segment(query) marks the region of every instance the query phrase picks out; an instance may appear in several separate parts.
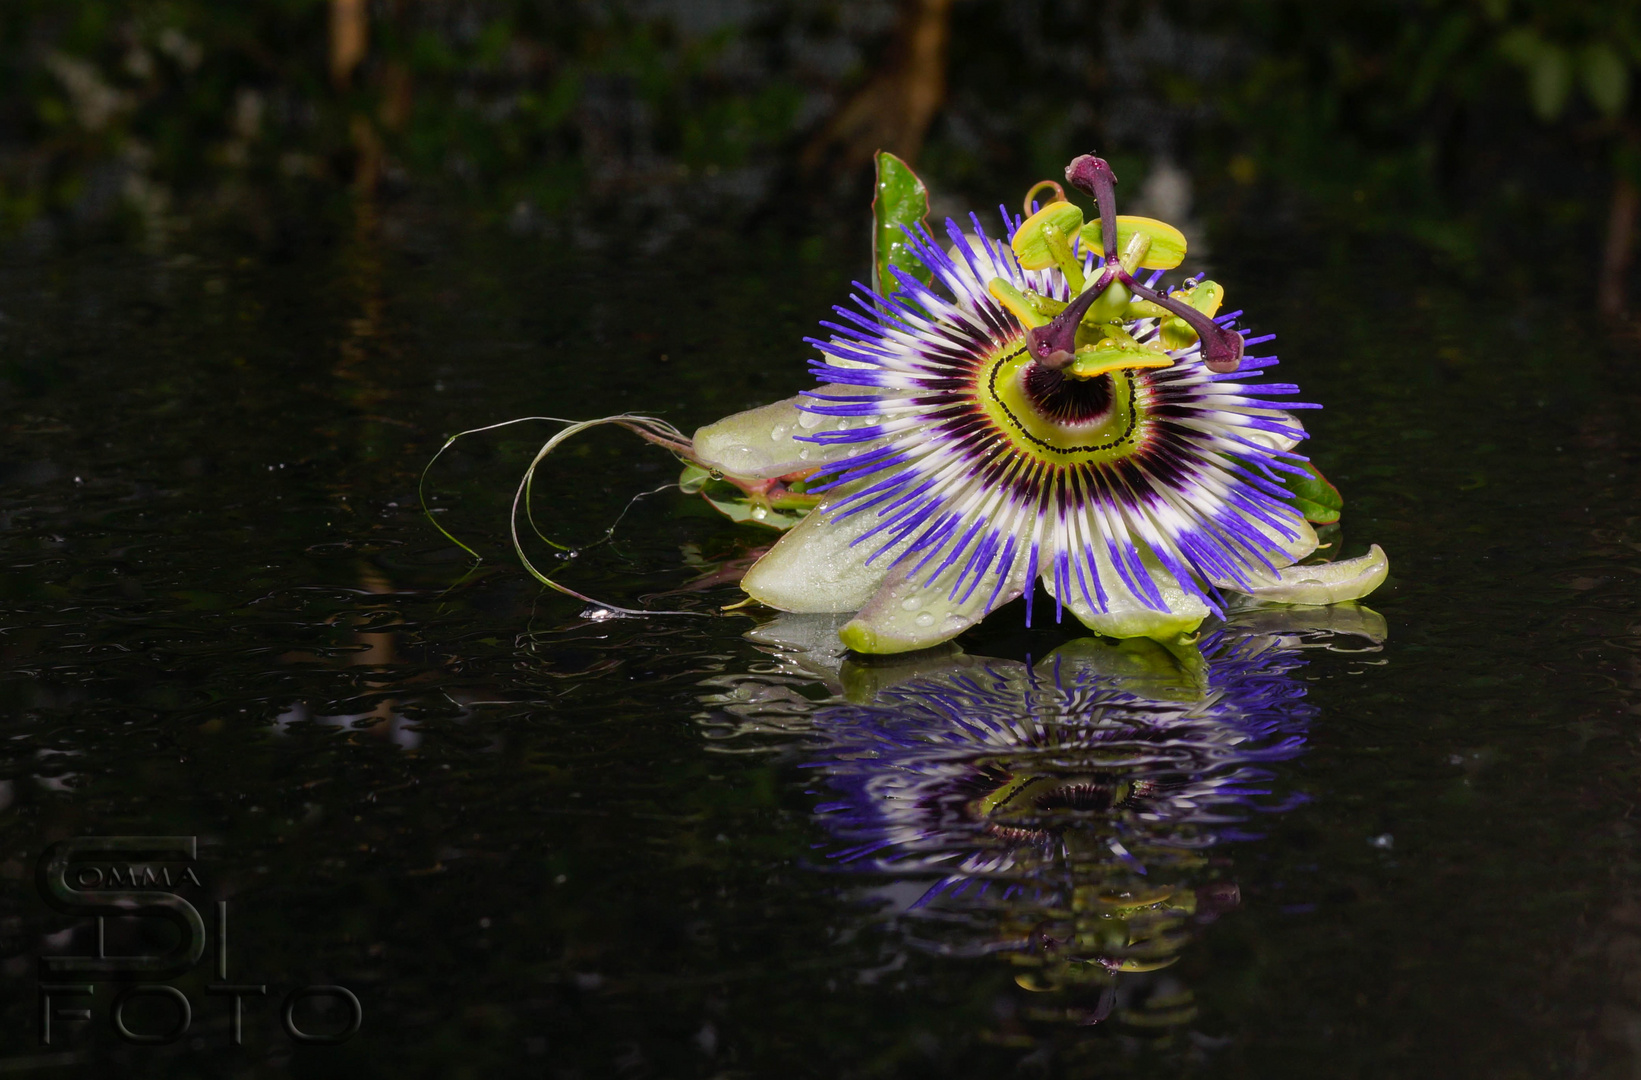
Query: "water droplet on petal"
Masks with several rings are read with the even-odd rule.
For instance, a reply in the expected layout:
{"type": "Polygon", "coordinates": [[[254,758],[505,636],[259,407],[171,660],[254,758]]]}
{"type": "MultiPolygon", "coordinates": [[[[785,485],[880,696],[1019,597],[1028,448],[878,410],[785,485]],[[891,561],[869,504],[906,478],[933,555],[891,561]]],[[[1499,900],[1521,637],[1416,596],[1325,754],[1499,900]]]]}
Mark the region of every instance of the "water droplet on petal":
{"type": "Polygon", "coordinates": [[[932,625],[935,621],[935,616],[931,613],[927,612],[923,612],[916,617],[915,622],[918,626],[926,627],[932,625]]]}
{"type": "Polygon", "coordinates": [[[804,449],[799,451],[799,459],[807,461],[811,455],[811,451],[807,449],[804,449]]]}
{"type": "Polygon", "coordinates": [[[786,437],[789,430],[786,425],[778,425],[771,431],[771,437],[772,441],[779,441],[786,437]]]}
{"type": "Polygon", "coordinates": [[[822,415],[808,411],[799,413],[798,422],[799,426],[807,430],[813,430],[821,425],[824,419],[822,415]]]}
{"type": "Polygon", "coordinates": [[[922,597],[913,595],[908,597],[903,600],[901,605],[904,610],[911,611],[917,610],[922,604],[922,597]]]}

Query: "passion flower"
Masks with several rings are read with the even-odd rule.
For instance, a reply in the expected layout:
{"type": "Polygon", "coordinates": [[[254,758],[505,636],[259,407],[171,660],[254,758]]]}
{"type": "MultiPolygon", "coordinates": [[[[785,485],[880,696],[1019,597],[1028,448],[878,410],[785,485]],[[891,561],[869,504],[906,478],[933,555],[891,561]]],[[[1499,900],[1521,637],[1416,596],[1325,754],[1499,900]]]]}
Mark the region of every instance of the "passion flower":
{"type": "Polygon", "coordinates": [[[1194,918],[1236,906],[1237,887],[1209,867],[1204,851],[1219,842],[1247,836],[1242,820],[1291,805],[1294,797],[1271,799],[1271,763],[1299,756],[1316,710],[1304,697],[1302,644],[1323,645],[1323,635],[1253,632],[1235,624],[1206,633],[1195,646],[1089,639],[1068,642],[1035,664],[960,655],[929,659],[861,701],[822,708],[812,716],[817,751],[808,765],[826,794],[816,810],[835,840],[830,854],[840,868],[889,876],[908,903],[898,917],[915,942],[944,956],[1006,956],[1021,987],[1037,992],[1070,990],[1104,991],[1104,1004],[1077,1004],[1079,1023],[1095,1023],[1111,1012],[1110,992],[1134,985],[1127,976],[1171,966],[1191,939],[1194,918]]]}
{"type": "Polygon", "coordinates": [[[1292,384],[1264,381],[1277,357],[1245,355],[1271,336],[1248,337],[1235,312],[1219,315],[1223,289],[1197,277],[1165,292],[1156,286],[1185,256],[1185,238],[1163,221],[1115,215],[1115,178],[1105,161],[1085,154],[1067,167],[1067,181],[1096,200],[1100,220],[1088,223],[1055,183],[1056,200],[1019,218],[1004,210],[1001,234],[994,238],[972,214],[970,232],[948,219],[943,245],[912,215],[873,289],[858,285],[853,307],[841,307],[810,368],[822,385],[790,399],[727,418],[696,432],[690,457],[700,466],[742,482],[799,478],[806,496],[821,501],[750,569],[741,583],[749,596],[783,612],[857,612],[839,633],[845,644],[860,652],[891,653],[923,648],[951,638],[1022,595],[1029,626],[1036,582],[1092,631],[1117,638],[1178,636],[1222,612],[1227,592],[1287,603],[1324,604],[1366,596],[1386,578],[1387,561],[1380,547],[1355,560],[1299,566],[1319,545],[1311,522],[1336,519],[1337,495],[1296,448],[1305,437],[1292,384]]]}

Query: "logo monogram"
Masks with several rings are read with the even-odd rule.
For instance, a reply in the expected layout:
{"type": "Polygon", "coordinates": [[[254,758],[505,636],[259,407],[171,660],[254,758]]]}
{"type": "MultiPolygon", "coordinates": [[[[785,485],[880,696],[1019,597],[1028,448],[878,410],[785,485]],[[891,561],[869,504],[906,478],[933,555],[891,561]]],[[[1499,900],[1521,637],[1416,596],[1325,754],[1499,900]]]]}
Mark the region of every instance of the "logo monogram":
{"type": "MultiPolygon", "coordinates": [[[[180,976],[202,960],[208,939],[205,921],[193,903],[165,887],[202,884],[192,865],[197,857],[197,837],[84,837],[52,843],[38,861],[36,879],[44,902],[62,913],[96,919],[96,954],[40,956],[40,1037],[42,1045],[52,1045],[54,1020],[90,1021],[92,1009],[64,1007],[60,999],[95,997],[96,982],[134,977],[158,980],[180,976]],[[179,930],[178,945],[159,955],[107,955],[106,921],[109,917],[161,919],[179,930]],[[156,862],[186,863],[181,870],[149,865],[156,862]]],[[[194,1007],[182,991],[156,980],[126,986],[115,995],[109,1014],[112,1028],[120,1039],[140,1046],[171,1043],[189,1031],[194,1007]],[[178,1017],[170,1030],[158,1034],[133,1031],[124,1020],[126,1005],[140,996],[170,1000],[178,1017]]],[[[362,1006],[349,989],[335,985],[309,985],[292,991],[284,1000],[280,1018],[287,1037],[298,1043],[338,1044],[352,1037],[362,1024],[362,1006]],[[328,999],[342,1003],[348,1020],[341,1032],[319,1033],[301,1030],[294,1017],[297,1004],[309,999],[328,999]]],[[[228,900],[216,904],[216,982],[207,985],[206,993],[230,999],[230,1040],[235,1046],[243,1043],[243,999],[267,995],[266,984],[228,983],[228,900]]]]}

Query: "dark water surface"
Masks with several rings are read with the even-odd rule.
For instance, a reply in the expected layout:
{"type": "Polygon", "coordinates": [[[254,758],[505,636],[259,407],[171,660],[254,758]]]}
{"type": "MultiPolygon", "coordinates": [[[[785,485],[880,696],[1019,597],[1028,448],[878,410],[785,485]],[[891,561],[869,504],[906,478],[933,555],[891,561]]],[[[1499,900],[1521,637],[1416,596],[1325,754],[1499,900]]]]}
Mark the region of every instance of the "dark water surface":
{"type": "MultiPolygon", "coordinates": [[[[858,267],[822,247],[706,237],[590,250],[387,220],[338,244],[275,257],[185,237],[160,254],[108,248],[12,257],[0,272],[0,718],[0,940],[5,988],[0,1072],[216,1076],[980,1076],[1513,1077],[1641,1075],[1641,742],[1641,533],[1634,345],[1608,339],[1579,302],[1529,301],[1383,264],[1224,258],[1215,270],[1316,402],[1312,453],[1348,496],[1343,552],[1384,544],[1394,575],[1364,613],[1252,612],[1212,630],[1191,655],[1023,630],[1011,609],[937,655],[876,665],[793,646],[826,637],[813,625],[746,618],[601,619],[533,584],[512,562],[503,527],[512,486],[550,424],[471,439],[442,460],[431,483],[440,520],[487,555],[475,569],[416,509],[416,475],[447,433],[520,415],[660,414],[685,429],[803,387],[802,342],[858,267]],[[59,1014],[42,1046],[39,956],[93,952],[96,924],[46,907],[34,871],[48,843],[81,835],[197,836],[197,879],[179,889],[214,927],[218,900],[230,903],[229,981],[268,987],[244,1002],[244,1046],[234,1047],[212,946],[174,985],[193,1003],[190,1030],[165,1046],[130,1046],[110,1029],[117,979],[52,1008],[91,1007],[89,1023],[59,1014]],[[295,1045],[279,1026],[284,995],[308,985],[345,985],[360,1001],[361,1030],[342,1045],[295,1045]]],[[[722,577],[766,538],[671,490],[629,508],[614,541],[552,563],[592,595],[710,613],[739,595],[722,577]]],[[[538,493],[545,530],[569,544],[591,544],[629,500],[675,477],[667,456],[613,430],[571,444],[538,493]]],[[[163,952],[177,934],[154,919],[108,921],[109,952],[163,952]]],[[[147,995],[122,1014],[140,1035],[175,1025],[175,1003],[147,995]]],[[[339,1031],[348,1017],[307,1001],[293,1016],[300,1030],[339,1031]]]]}

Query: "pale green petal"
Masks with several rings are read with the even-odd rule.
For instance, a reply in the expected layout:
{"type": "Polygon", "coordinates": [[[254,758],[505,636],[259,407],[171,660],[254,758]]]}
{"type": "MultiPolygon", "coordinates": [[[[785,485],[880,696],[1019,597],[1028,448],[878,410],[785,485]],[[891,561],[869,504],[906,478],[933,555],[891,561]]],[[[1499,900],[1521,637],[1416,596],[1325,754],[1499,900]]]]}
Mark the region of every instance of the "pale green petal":
{"type": "Polygon", "coordinates": [[[914,679],[949,678],[981,662],[963,654],[961,649],[950,643],[911,655],[891,657],[864,657],[848,652],[838,633],[850,616],[843,614],[800,614],[783,612],[742,635],[775,658],[781,674],[818,677],[830,692],[856,704],[870,704],[880,692],[914,679]]]}
{"type": "Polygon", "coordinates": [[[830,693],[837,695],[844,691],[838,677],[845,649],[836,635],[848,615],[843,614],[799,614],[782,612],[742,635],[761,647],[761,651],[773,658],[777,674],[820,679],[830,693]]]}
{"type": "Polygon", "coordinates": [[[873,704],[880,694],[913,680],[949,680],[987,662],[983,659],[968,656],[954,643],[948,642],[934,648],[892,657],[868,656],[852,653],[846,656],[841,666],[840,675],[844,697],[853,704],[873,704]]]}
{"type": "Polygon", "coordinates": [[[1035,666],[1039,678],[1052,685],[1057,671],[1063,680],[1097,677],[1102,683],[1146,699],[1162,702],[1190,702],[1200,700],[1207,691],[1209,665],[1198,646],[1175,641],[1161,642],[1143,637],[1113,642],[1098,638],[1082,638],[1068,642],[1056,649],[1035,666]]]}
{"type": "Polygon", "coordinates": [[[769,647],[784,653],[799,653],[841,662],[844,649],[838,639],[838,631],[846,620],[841,613],[816,613],[802,614],[782,612],[765,622],[745,632],[743,636],[756,644],[769,647]]]}
{"type": "Polygon", "coordinates": [[[1250,522],[1283,551],[1288,562],[1284,564],[1282,558],[1272,559],[1279,565],[1289,565],[1310,555],[1317,549],[1318,539],[1313,526],[1296,511],[1291,511],[1283,520],[1289,531],[1298,534],[1293,539],[1289,539],[1270,526],[1257,522],[1250,522]]]}
{"type": "MultiPolygon", "coordinates": [[[[1113,638],[1147,637],[1165,639],[1193,631],[1211,613],[1206,604],[1199,598],[1185,592],[1168,572],[1149,553],[1141,556],[1168,610],[1164,612],[1149,608],[1129,590],[1103,551],[1096,551],[1101,583],[1106,595],[1106,612],[1096,611],[1089,605],[1073,572],[1067,595],[1058,598],[1090,631],[1113,638]]],[[[1052,572],[1043,574],[1042,579],[1051,595],[1058,596],[1052,572]]],[[[1097,596],[1090,581],[1090,594],[1097,596]]]]}
{"type": "MultiPolygon", "coordinates": [[[[1314,552],[1318,545],[1318,539],[1313,526],[1294,511],[1290,511],[1284,522],[1297,536],[1293,539],[1285,538],[1272,527],[1252,519],[1247,519],[1247,524],[1271,540],[1274,545],[1281,549],[1282,554],[1269,557],[1277,567],[1290,566],[1314,552]]],[[[1248,560],[1254,564],[1244,568],[1251,582],[1251,587],[1242,585],[1227,577],[1215,577],[1210,579],[1214,585],[1220,588],[1251,594],[1254,588],[1277,585],[1280,580],[1279,573],[1274,573],[1263,564],[1256,561],[1250,556],[1248,560]]]]}
{"type": "MultiPolygon", "coordinates": [[[[1249,429],[1242,433],[1245,437],[1274,451],[1284,452],[1293,450],[1299,443],[1300,439],[1263,429],[1249,429]]],[[[1291,412],[1278,410],[1275,415],[1261,415],[1262,419],[1274,420],[1286,426],[1304,431],[1303,425],[1291,412]]]]}
{"type": "Polygon", "coordinates": [[[947,641],[980,621],[989,611],[1020,596],[1027,584],[1027,560],[1018,556],[993,603],[993,593],[998,587],[999,574],[994,570],[984,575],[971,591],[966,583],[953,600],[949,596],[963,564],[961,560],[943,572],[933,584],[926,584],[930,569],[907,576],[906,568],[899,568],[840,633],[841,640],[856,652],[875,654],[901,653],[926,648],[947,641]]]}
{"type": "Polygon", "coordinates": [[[1235,590],[1265,601],[1305,605],[1323,605],[1358,599],[1372,593],[1388,576],[1388,558],[1380,546],[1374,544],[1367,555],[1335,562],[1289,567],[1280,572],[1273,583],[1235,590]]]}
{"type": "Polygon", "coordinates": [[[1389,637],[1385,618],[1374,610],[1349,601],[1321,607],[1298,607],[1266,603],[1242,598],[1239,605],[1233,601],[1225,616],[1229,625],[1268,635],[1291,634],[1312,631],[1322,631],[1338,635],[1352,635],[1364,638],[1373,644],[1381,644],[1389,637]]]}
{"type": "Polygon", "coordinates": [[[781,611],[815,613],[856,611],[866,604],[883,584],[897,555],[911,542],[908,538],[866,564],[866,560],[884,543],[881,534],[856,546],[850,545],[879,523],[876,514],[867,510],[834,522],[828,518],[831,503],[823,503],[783,536],[747,573],[740,583],[749,596],[781,611]]]}
{"type": "MultiPolygon", "coordinates": [[[[764,479],[778,477],[824,465],[866,451],[870,443],[818,443],[799,441],[797,437],[869,424],[871,418],[833,418],[800,411],[799,404],[821,404],[801,395],[726,417],[697,431],[693,439],[694,457],[701,465],[741,478],[764,479]]],[[[875,388],[828,383],[818,388],[816,393],[850,395],[876,394],[875,388]]]]}

